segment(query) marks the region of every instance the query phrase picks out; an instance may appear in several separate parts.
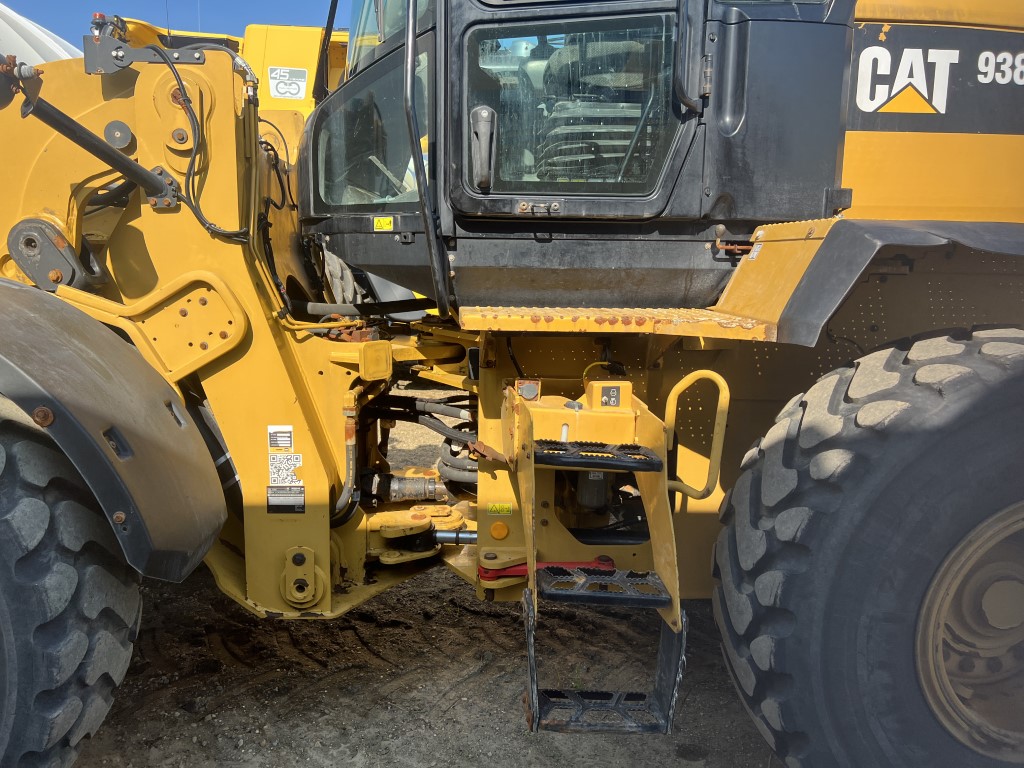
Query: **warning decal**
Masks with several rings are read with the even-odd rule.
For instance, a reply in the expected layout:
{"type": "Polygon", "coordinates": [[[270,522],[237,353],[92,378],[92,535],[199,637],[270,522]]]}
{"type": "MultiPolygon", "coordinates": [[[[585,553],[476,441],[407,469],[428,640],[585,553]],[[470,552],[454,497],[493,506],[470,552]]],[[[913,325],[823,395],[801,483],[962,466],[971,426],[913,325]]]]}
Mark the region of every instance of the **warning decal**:
{"type": "Polygon", "coordinates": [[[306,97],[308,70],[298,68],[276,67],[269,67],[268,78],[271,97],[277,98],[301,100],[306,97]]]}

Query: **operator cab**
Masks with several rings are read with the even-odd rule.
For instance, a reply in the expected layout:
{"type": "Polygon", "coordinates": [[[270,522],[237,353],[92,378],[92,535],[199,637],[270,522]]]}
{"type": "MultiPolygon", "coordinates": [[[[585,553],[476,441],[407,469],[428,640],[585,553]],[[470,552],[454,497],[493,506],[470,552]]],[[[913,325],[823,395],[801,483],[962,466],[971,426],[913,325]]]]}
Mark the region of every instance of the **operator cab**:
{"type": "Polygon", "coordinates": [[[634,0],[616,4],[502,0],[411,0],[358,0],[353,5],[347,81],[323,101],[308,123],[303,153],[301,213],[308,232],[318,233],[350,265],[455,306],[705,307],[715,303],[735,264],[733,257],[710,246],[723,234],[743,239],[760,223],[821,218],[850,204],[839,183],[854,0],[797,3],[766,0],[634,0]],[[406,28],[410,9],[417,20],[413,33],[406,28]],[[416,172],[421,162],[426,176],[419,184],[416,172]]]}

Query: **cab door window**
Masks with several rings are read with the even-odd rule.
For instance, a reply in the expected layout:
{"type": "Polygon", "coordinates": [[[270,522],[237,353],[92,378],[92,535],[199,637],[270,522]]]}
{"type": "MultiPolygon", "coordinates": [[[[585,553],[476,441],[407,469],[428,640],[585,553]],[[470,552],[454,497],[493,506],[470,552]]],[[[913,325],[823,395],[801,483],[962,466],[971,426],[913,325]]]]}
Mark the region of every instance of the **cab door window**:
{"type": "MultiPolygon", "coordinates": [[[[494,171],[487,190],[476,188],[469,172],[466,185],[476,193],[542,193],[594,195],[649,194],[655,189],[679,124],[672,107],[672,24],[668,15],[648,15],[643,17],[560,21],[547,23],[480,27],[468,35],[465,72],[466,114],[483,105],[494,109],[498,121],[492,138],[494,171]]],[[[474,168],[472,129],[467,129],[465,168],[474,168]]]]}

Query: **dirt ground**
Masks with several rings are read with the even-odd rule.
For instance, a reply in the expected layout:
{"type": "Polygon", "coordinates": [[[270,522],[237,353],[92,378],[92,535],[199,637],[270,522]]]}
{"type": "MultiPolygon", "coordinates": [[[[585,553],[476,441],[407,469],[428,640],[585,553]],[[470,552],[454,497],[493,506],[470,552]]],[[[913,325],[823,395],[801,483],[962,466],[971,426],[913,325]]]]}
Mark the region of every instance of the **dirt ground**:
{"type": "MultiPolygon", "coordinates": [[[[670,765],[682,768],[766,768],[779,766],[741,708],[721,661],[718,636],[708,601],[686,603],[691,625],[684,676],[672,736],[571,735],[527,732],[522,700],[527,672],[522,611],[518,604],[481,603],[468,585],[439,565],[332,622],[287,622],[256,619],[219,592],[204,569],[181,585],[145,584],[142,630],[133,661],[107,722],[84,748],[77,766],[208,768],[214,766],[474,766],[505,767],[670,765]]],[[[594,611],[542,604],[537,636],[541,686],[580,685],[629,690],[650,689],[658,628],[656,612],[594,611]]],[[[391,458],[426,464],[436,458],[438,438],[421,427],[396,429],[391,458]]]]}

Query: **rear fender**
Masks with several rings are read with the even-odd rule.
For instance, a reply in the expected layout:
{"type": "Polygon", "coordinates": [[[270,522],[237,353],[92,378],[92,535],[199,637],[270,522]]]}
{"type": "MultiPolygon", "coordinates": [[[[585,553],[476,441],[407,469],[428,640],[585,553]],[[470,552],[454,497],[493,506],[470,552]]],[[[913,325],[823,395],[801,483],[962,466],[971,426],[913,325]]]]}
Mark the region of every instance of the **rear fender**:
{"type": "Polygon", "coordinates": [[[833,225],[821,244],[782,311],[778,321],[778,341],[811,347],[816,344],[823,328],[854,288],[864,271],[883,248],[895,246],[912,250],[961,246],[977,251],[1010,256],[1024,256],[1024,224],[926,221],[922,222],[840,220],[833,225]]]}
{"type": "Polygon", "coordinates": [[[200,431],[177,392],[148,365],[136,349],[100,323],[43,290],[0,279],[0,314],[3,320],[0,336],[0,392],[45,429],[83,477],[111,524],[128,563],[143,575],[170,581],[181,581],[199,564],[214,541],[226,517],[224,496],[214,463],[200,431]]]}

